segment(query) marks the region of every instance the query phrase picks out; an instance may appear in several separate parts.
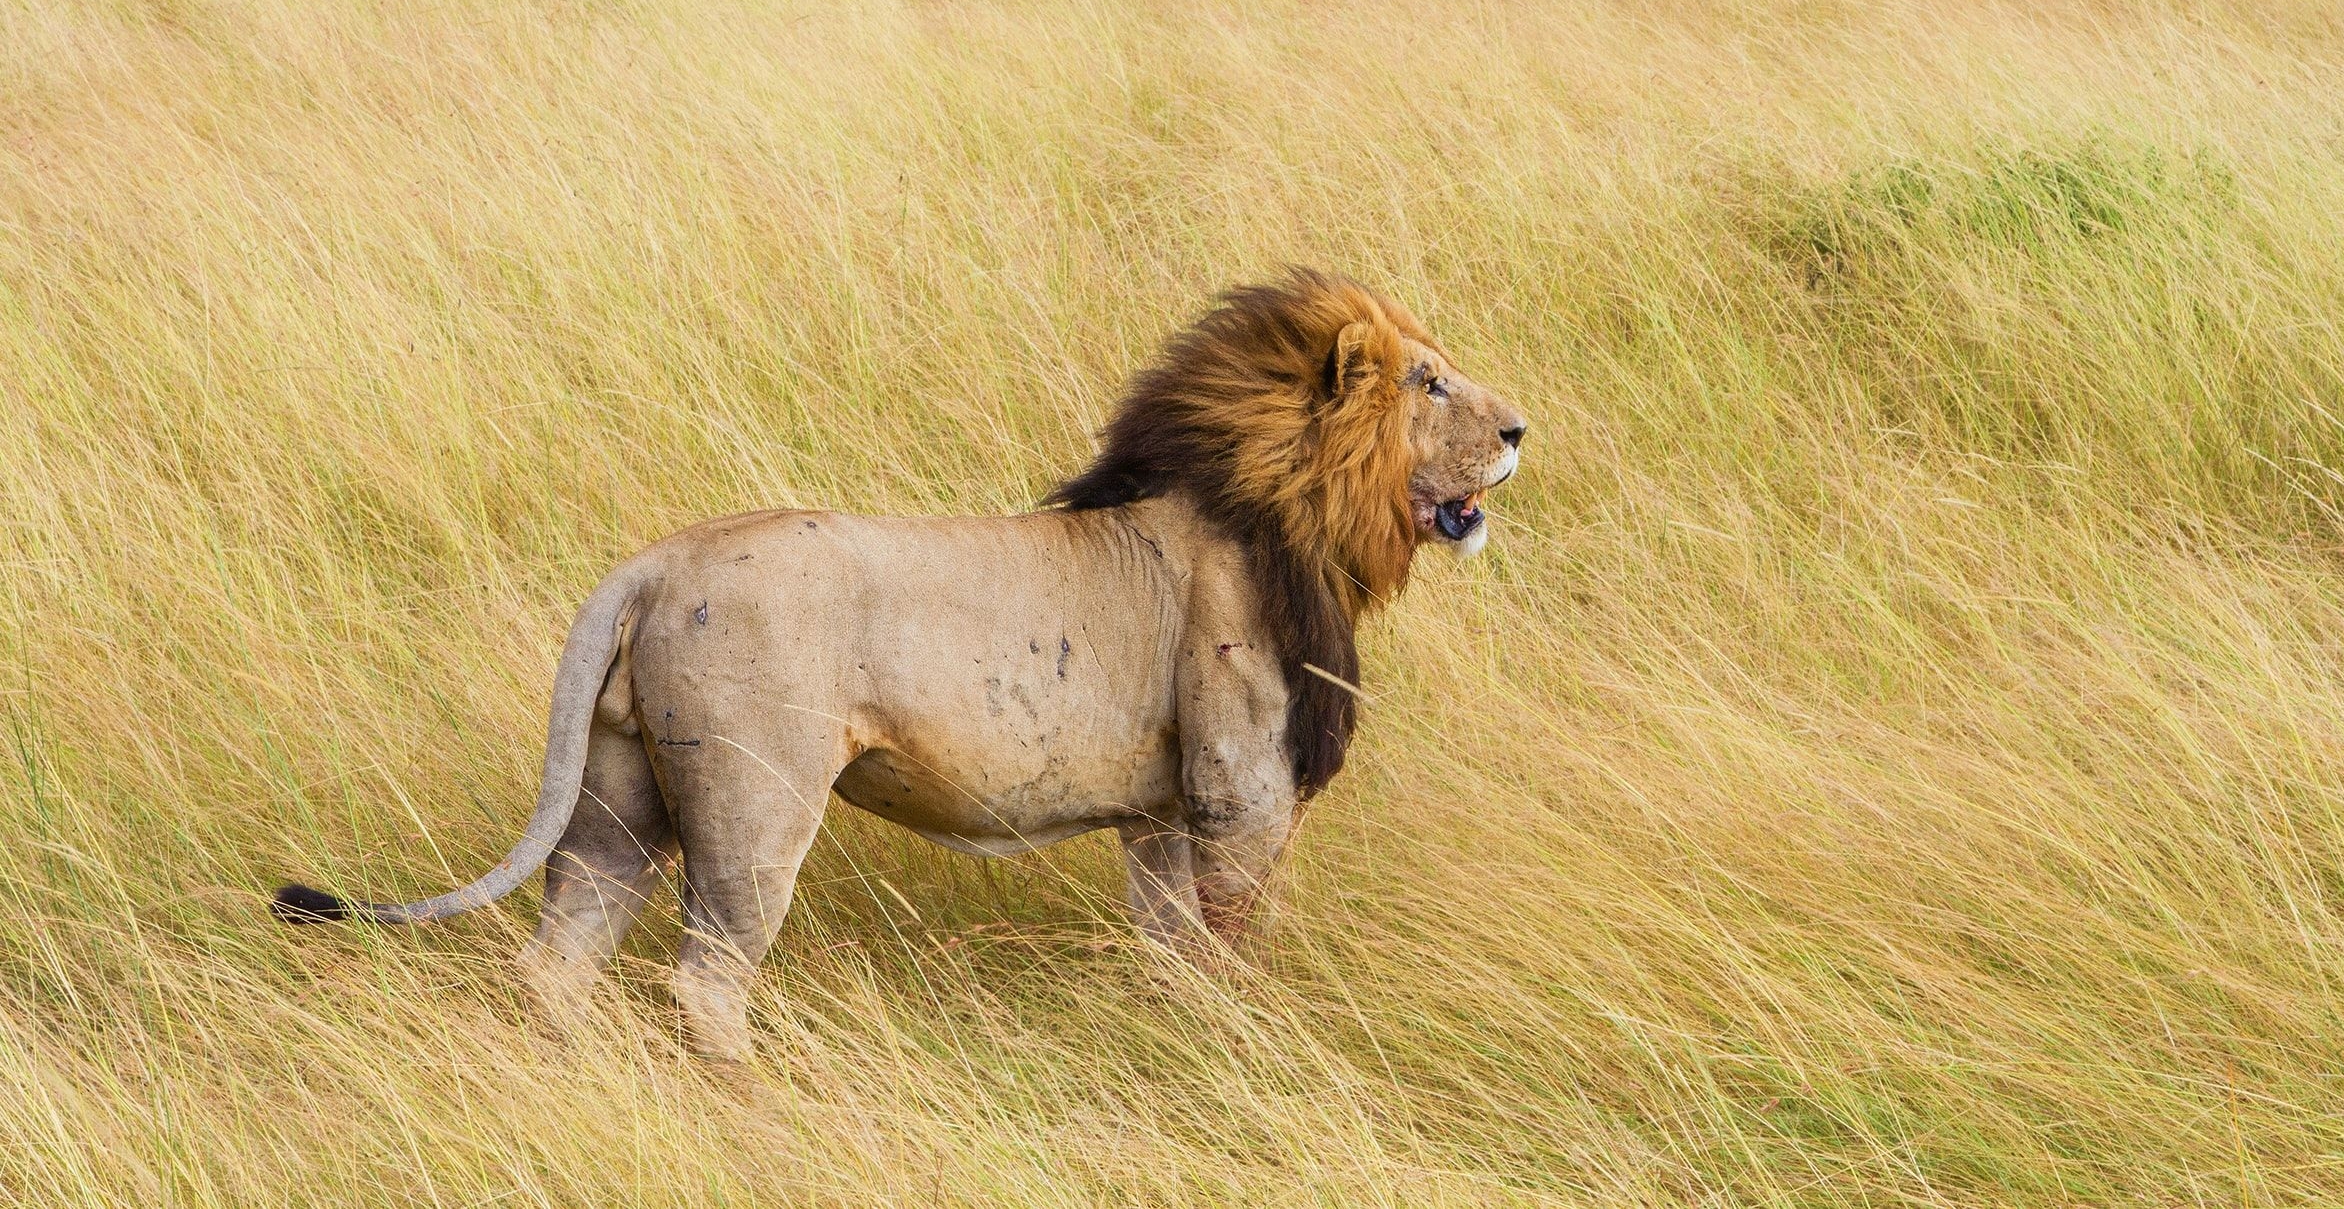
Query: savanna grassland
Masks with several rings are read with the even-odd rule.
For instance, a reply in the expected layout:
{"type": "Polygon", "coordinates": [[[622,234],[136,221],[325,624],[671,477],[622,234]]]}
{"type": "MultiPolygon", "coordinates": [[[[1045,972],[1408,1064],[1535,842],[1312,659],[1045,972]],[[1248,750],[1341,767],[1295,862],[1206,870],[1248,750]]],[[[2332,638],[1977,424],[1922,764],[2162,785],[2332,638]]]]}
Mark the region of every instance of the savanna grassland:
{"type": "Polygon", "coordinates": [[[1116,3],[0,1],[0,1200],[35,1205],[1430,1204],[2025,1206],[2344,1203],[2344,20],[2328,3],[1724,2],[1189,6],[1153,15],[1116,3]],[[436,894],[498,859],[530,809],[553,659],[573,607],[613,560],[695,518],[766,506],[986,513],[1026,508],[1081,461],[1123,378],[1217,289],[1291,261],[1343,268],[1411,303],[1475,377],[1523,403],[1534,425],[1483,560],[1430,560],[1365,643],[1371,703],[1349,772],[1312,805],[1251,970],[1192,976],[1154,959],[1118,920],[1111,838],[988,865],[836,807],[758,994],[759,1060],[729,1075],[683,1058],[663,972],[678,935],[670,901],[630,944],[594,1032],[565,1048],[530,1027],[509,969],[536,892],[430,931],[280,928],[263,895],[286,876],[377,898],[436,894]]]}

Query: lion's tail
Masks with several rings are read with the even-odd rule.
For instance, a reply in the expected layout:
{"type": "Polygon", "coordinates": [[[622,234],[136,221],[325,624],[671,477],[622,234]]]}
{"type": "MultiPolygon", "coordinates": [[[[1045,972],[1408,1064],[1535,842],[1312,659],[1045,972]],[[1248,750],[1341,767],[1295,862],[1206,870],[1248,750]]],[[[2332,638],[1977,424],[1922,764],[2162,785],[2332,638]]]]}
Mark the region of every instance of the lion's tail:
{"type": "Polygon", "coordinates": [[[494,869],[470,884],[452,892],[414,903],[366,903],[349,901],[303,885],[291,884],[277,890],[270,908],[277,918],[287,923],[314,923],[357,919],[406,924],[431,922],[485,906],[516,888],[542,865],[567,827],[581,789],[593,708],[616,651],[620,615],[649,576],[632,566],[610,576],[590,594],[569,631],[554,681],[543,773],[538,804],[520,840],[494,869]]]}

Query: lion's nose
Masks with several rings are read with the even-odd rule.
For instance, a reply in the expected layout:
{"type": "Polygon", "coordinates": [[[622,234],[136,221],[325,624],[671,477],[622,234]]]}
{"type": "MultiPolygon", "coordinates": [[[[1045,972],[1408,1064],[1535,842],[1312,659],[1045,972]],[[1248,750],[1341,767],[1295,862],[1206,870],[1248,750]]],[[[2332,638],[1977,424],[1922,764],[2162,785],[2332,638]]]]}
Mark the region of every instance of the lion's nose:
{"type": "Polygon", "coordinates": [[[1499,435],[1503,442],[1509,447],[1518,448],[1526,430],[1526,426],[1519,424],[1499,430],[1499,435]]]}

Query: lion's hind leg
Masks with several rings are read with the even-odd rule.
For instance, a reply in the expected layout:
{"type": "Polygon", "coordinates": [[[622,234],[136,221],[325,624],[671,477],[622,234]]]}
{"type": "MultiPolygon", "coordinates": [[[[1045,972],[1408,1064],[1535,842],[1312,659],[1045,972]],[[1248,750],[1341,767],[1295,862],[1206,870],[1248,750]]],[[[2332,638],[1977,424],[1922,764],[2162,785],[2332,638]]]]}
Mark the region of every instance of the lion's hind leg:
{"type": "Polygon", "coordinates": [[[640,739],[598,722],[591,731],[580,799],[568,827],[546,864],[546,890],[537,929],[517,961],[540,1012],[556,1027],[568,1026],[585,1012],[595,980],[638,919],[644,905],[672,865],[676,848],[675,831],[640,739]]]}
{"type": "Polygon", "coordinates": [[[694,1047],[705,1056],[736,1061],[748,1058],[752,1042],[747,1022],[748,985],[790,908],[798,870],[818,833],[833,782],[848,761],[842,725],[810,715],[785,715],[786,719],[724,734],[713,730],[663,748],[661,754],[682,845],[685,934],[678,957],[675,990],[694,1047]]]}

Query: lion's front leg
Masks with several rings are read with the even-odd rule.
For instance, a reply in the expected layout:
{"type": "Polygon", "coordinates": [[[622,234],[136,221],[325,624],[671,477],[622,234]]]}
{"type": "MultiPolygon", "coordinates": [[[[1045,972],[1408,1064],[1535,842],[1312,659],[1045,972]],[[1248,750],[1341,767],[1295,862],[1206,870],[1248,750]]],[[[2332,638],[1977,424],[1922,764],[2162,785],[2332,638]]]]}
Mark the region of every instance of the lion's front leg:
{"type": "Polygon", "coordinates": [[[1197,892],[1192,838],[1184,828],[1152,818],[1138,818],[1119,824],[1127,878],[1126,903],[1134,923],[1148,939],[1176,950],[1186,950],[1201,933],[1202,917],[1197,892]]]}
{"type": "Polygon", "coordinates": [[[1244,699],[1242,715],[1233,701],[1226,712],[1241,719],[1238,725],[1205,729],[1189,738],[1185,755],[1183,781],[1195,899],[1202,924],[1222,940],[1235,940],[1247,930],[1294,826],[1297,798],[1289,755],[1283,740],[1283,696],[1254,690],[1244,699]]]}
{"type": "Polygon", "coordinates": [[[1178,712],[1182,757],[1182,793],[1199,919],[1212,934],[1231,940],[1246,929],[1290,833],[1297,799],[1293,760],[1285,740],[1289,694],[1274,641],[1255,624],[1250,589],[1242,575],[1198,576],[1178,676],[1178,712]]]}
{"type": "Polygon", "coordinates": [[[1295,804],[1291,793],[1191,799],[1194,840],[1195,892],[1202,921],[1213,934],[1231,942],[1246,933],[1292,829],[1295,804]]]}

